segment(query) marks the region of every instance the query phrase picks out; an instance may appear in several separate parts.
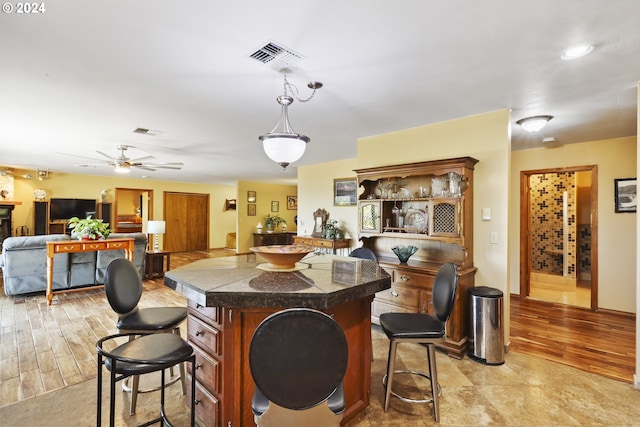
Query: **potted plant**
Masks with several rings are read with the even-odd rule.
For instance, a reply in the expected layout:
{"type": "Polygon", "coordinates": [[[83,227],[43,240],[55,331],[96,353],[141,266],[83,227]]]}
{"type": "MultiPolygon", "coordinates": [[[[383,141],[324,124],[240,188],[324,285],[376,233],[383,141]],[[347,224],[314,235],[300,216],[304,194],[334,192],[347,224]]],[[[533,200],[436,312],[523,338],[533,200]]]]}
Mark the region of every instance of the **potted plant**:
{"type": "Polygon", "coordinates": [[[330,219],[325,222],[324,229],[324,237],[327,239],[336,240],[340,240],[344,239],[344,232],[338,225],[338,221],[334,219],[330,219]]]}
{"type": "Polygon", "coordinates": [[[277,227],[283,224],[286,225],[286,221],[281,217],[277,214],[273,215],[273,216],[269,214],[265,217],[265,227],[268,233],[272,233],[277,227]]]}
{"type": "Polygon", "coordinates": [[[80,240],[99,240],[107,238],[110,233],[109,225],[108,223],[104,223],[102,219],[94,219],[89,215],[84,219],[80,219],[77,217],[72,217],[68,222],[68,228],[72,230],[72,237],[77,238],[80,240]]]}

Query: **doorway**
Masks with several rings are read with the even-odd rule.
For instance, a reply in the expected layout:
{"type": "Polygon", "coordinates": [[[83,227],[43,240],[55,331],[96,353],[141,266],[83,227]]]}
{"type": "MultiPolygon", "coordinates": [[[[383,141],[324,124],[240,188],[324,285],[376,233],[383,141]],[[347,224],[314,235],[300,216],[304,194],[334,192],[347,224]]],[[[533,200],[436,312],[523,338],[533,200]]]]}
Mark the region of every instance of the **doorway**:
{"type": "Polygon", "coordinates": [[[153,219],[153,190],[149,189],[125,188],[115,188],[114,209],[114,220],[115,226],[114,228],[116,232],[141,232],[144,226],[149,219],[153,219]]]}
{"type": "Polygon", "coordinates": [[[520,219],[521,223],[520,250],[521,255],[520,276],[520,295],[527,298],[587,308],[597,310],[598,293],[597,212],[597,165],[590,165],[566,168],[522,171],[520,180],[521,208],[520,219]]]}

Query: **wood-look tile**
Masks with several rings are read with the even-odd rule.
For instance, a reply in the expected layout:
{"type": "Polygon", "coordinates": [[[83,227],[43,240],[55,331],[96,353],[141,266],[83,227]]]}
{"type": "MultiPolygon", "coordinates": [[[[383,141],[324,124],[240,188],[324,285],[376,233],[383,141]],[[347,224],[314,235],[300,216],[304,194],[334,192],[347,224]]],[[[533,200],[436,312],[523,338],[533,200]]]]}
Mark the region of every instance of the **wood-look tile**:
{"type": "MultiPolygon", "coordinates": [[[[21,385],[21,381],[19,376],[15,377],[4,379],[0,382],[0,407],[14,403],[19,401],[23,399],[22,394],[21,385]]],[[[2,422],[2,418],[0,418],[0,424],[5,424],[2,422]]]]}
{"type": "Polygon", "coordinates": [[[51,350],[47,350],[49,351],[36,352],[38,368],[42,373],[54,370],[58,371],[58,367],[55,356],[51,350]]]}
{"type": "Polygon", "coordinates": [[[25,343],[18,343],[18,357],[21,371],[29,371],[38,369],[37,359],[34,347],[32,342],[25,343]]]}
{"type": "Polygon", "coordinates": [[[65,384],[60,373],[58,369],[48,371],[44,371],[41,373],[44,390],[46,392],[59,389],[65,386],[65,384]]]}
{"type": "Polygon", "coordinates": [[[10,378],[19,377],[19,369],[18,356],[10,358],[0,360],[0,381],[4,381],[10,378]]]}
{"type": "Polygon", "coordinates": [[[57,357],[58,365],[64,381],[68,384],[68,378],[75,377],[77,376],[82,378],[82,374],[79,369],[73,356],[60,356],[62,357],[57,357]]]}
{"type": "Polygon", "coordinates": [[[22,398],[27,399],[43,393],[44,391],[44,387],[41,376],[41,372],[37,369],[21,372],[20,377],[22,388],[22,398]]]}

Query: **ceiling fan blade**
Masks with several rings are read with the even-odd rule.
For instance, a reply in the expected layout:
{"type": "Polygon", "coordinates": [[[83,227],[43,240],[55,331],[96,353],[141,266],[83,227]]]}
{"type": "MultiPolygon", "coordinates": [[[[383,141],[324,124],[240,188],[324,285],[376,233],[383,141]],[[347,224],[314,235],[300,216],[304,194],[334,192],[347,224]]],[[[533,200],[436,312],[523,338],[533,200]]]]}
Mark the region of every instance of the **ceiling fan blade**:
{"type": "Polygon", "coordinates": [[[141,169],[151,171],[155,171],[156,169],[146,166],[148,165],[138,164],[130,164],[131,167],[135,167],[141,169]]]}
{"type": "Polygon", "coordinates": [[[77,155],[68,153],[63,153],[59,152],[55,154],[59,154],[83,159],[91,160],[99,162],[104,162],[104,160],[90,157],[77,155]]]}
{"type": "Polygon", "coordinates": [[[155,158],[155,156],[151,155],[149,155],[147,156],[134,159],[131,159],[130,162],[134,163],[140,162],[146,160],[150,160],[155,158]]]}
{"type": "Polygon", "coordinates": [[[181,167],[179,166],[161,165],[154,165],[153,167],[160,169],[166,169],[177,170],[181,170],[181,167]]]}
{"type": "Polygon", "coordinates": [[[96,152],[108,159],[113,161],[114,157],[106,154],[100,151],[96,150],[96,152]]]}

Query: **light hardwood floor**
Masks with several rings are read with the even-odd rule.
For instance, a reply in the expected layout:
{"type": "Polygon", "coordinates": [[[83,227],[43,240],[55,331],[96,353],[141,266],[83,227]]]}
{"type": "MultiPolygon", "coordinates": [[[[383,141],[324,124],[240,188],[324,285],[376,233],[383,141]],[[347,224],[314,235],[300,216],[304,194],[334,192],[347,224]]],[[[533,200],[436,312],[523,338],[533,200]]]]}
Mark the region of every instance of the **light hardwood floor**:
{"type": "MultiPolygon", "coordinates": [[[[0,402],[2,406],[95,378],[96,365],[94,345],[97,339],[115,331],[115,317],[101,289],[56,295],[52,306],[47,306],[44,294],[16,298],[8,297],[0,290],[0,402]]],[[[596,313],[589,310],[529,300],[521,300],[517,297],[511,299],[511,351],[529,354],[630,383],[633,377],[635,358],[635,317],[600,312],[596,313]]],[[[145,280],[141,307],[183,305],[187,302],[184,298],[165,286],[161,278],[153,281],[145,280]]],[[[172,269],[202,258],[232,255],[230,251],[215,250],[204,252],[171,254],[172,269]]]]}

